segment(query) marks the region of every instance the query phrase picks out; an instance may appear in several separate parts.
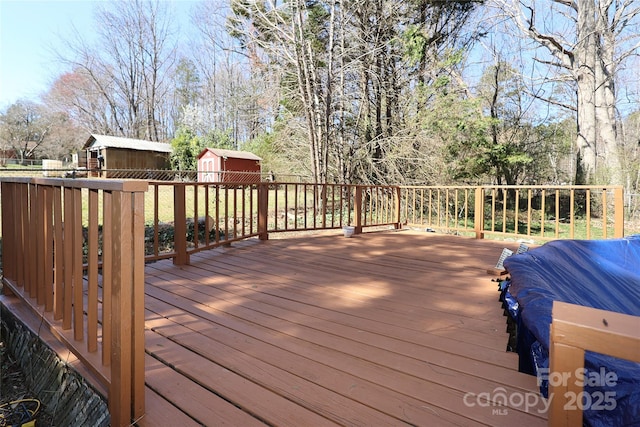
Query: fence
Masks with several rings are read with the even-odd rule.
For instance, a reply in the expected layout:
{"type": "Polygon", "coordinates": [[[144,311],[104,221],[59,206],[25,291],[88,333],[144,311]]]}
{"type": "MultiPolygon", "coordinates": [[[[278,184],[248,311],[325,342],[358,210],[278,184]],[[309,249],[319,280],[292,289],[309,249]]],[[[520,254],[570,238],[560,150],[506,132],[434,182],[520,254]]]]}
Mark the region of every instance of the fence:
{"type": "Polygon", "coordinates": [[[7,165],[15,165],[24,167],[29,166],[41,166],[43,162],[41,161],[43,160],[25,159],[21,160],[15,157],[0,157],[0,165],[4,166],[7,165]]]}

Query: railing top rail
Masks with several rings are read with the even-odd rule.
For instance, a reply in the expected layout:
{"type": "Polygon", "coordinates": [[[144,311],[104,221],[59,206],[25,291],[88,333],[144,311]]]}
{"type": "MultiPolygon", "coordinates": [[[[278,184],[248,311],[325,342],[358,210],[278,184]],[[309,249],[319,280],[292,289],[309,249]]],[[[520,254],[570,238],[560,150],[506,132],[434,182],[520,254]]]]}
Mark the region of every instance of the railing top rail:
{"type": "Polygon", "coordinates": [[[150,185],[169,186],[217,186],[215,185],[224,186],[239,186],[243,185],[246,186],[250,185],[269,184],[283,184],[281,183],[274,183],[263,181],[195,181],[174,181],[152,180],[147,181],[150,185]]]}
{"type": "Polygon", "coordinates": [[[362,188],[402,188],[402,186],[396,185],[385,185],[363,184],[351,184],[329,183],[296,182],[278,181],[261,181],[257,182],[245,181],[209,181],[205,182],[187,181],[173,181],[151,180],[150,179],[149,184],[156,185],[201,185],[205,186],[218,185],[228,186],[245,185],[257,185],[261,184],[268,185],[275,185],[322,186],[326,186],[362,188]]]}
{"type": "Polygon", "coordinates": [[[24,177],[1,177],[0,182],[56,186],[72,188],[83,188],[97,190],[136,192],[146,192],[149,185],[148,181],[142,180],[118,180],[110,179],[106,180],[98,179],[83,179],[61,178],[24,177]]]}
{"type": "Polygon", "coordinates": [[[478,186],[468,185],[442,185],[444,186],[436,185],[400,185],[399,187],[402,189],[473,189],[478,188],[478,186]]]}
{"type": "Polygon", "coordinates": [[[369,188],[398,188],[402,186],[396,185],[368,184],[356,184],[336,183],[324,182],[326,183],[312,182],[297,182],[277,181],[272,182],[265,182],[263,183],[278,185],[303,185],[326,186],[335,186],[369,188]]]}
{"type": "Polygon", "coordinates": [[[592,351],[610,355],[620,358],[640,362],[640,356],[634,343],[640,344],[640,334],[637,327],[640,317],[558,301],[553,301],[552,318],[556,334],[552,335],[556,342],[580,348],[586,351],[592,351]],[[579,329],[583,330],[585,334],[561,333],[566,329],[572,330],[579,329]],[[622,340],[626,340],[625,345],[620,345],[622,340]],[[602,321],[606,318],[606,323],[602,321]]]}
{"type": "Polygon", "coordinates": [[[607,190],[620,189],[624,187],[621,185],[573,185],[551,184],[546,185],[470,185],[450,185],[446,186],[430,185],[402,185],[401,188],[410,189],[414,188],[435,189],[474,189],[478,188],[487,189],[520,189],[524,188],[529,189],[546,189],[553,188],[557,189],[576,190],[598,189],[607,190]]]}

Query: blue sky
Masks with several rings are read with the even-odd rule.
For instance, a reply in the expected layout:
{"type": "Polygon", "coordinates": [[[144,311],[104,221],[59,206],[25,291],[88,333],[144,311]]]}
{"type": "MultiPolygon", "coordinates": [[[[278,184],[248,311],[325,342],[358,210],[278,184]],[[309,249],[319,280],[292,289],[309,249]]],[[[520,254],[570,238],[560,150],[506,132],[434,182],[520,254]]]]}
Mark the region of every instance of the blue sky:
{"type": "MultiPolygon", "coordinates": [[[[100,4],[110,0],[0,0],[0,111],[20,99],[37,100],[40,94],[44,93],[55,79],[65,70],[57,63],[51,50],[60,46],[62,37],[70,34],[71,26],[75,26],[83,35],[90,35],[94,20],[94,12],[100,4]]],[[[182,20],[187,21],[190,9],[196,2],[185,0],[173,0],[182,20]]]]}

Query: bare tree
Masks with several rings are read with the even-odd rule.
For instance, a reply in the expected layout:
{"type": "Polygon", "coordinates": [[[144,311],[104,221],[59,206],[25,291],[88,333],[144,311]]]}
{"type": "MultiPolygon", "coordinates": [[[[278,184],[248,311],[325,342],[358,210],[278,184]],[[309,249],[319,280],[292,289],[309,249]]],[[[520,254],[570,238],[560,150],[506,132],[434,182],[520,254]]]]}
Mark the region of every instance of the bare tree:
{"type": "Polygon", "coordinates": [[[67,114],[50,110],[46,105],[28,101],[18,101],[7,108],[5,112],[0,113],[0,140],[3,144],[1,151],[13,151],[21,164],[28,159],[65,159],[71,153],[77,150],[84,142],[82,134],[78,132],[67,114]]]}
{"type": "Polygon", "coordinates": [[[52,124],[48,117],[44,116],[40,105],[30,101],[23,100],[15,103],[8,107],[5,113],[0,114],[0,133],[1,139],[5,141],[6,147],[14,152],[18,157],[19,164],[24,164],[26,159],[35,157],[35,153],[38,151],[45,141],[46,137],[52,126],[52,124]]]}
{"type": "Polygon", "coordinates": [[[505,13],[513,20],[520,32],[536,42],[538,46],[543,48],[550,56],[539,54],[534,57],[538,64],[555,71],[551,74],[547,73],[541,84],[552,82],[570,84],[575,94],[575,99],[559,99],[541,95],[541,91],[535,92],[547,101],[572,110],[576,113],[578,129],[577,144],[586,181],[604,181],[608,183],[623,183],[617,132],[619,115],[616,106],[616,79],[619,71],[630,56],[638,54],[640,35],[640,4],[631,0],[601,0],[567,1],[563,0],[529,1],[493,0],[501,13],[505,13]]]}
{"type": "MultiPolygon", "coordinates": [[[[319,52],[323,52],[322,60],[327,58],[325,49],[319,51],[314,42],[318,38],[326,38],[324,27],[317,27],[323,34],[310,34],[310,27],[313,23],[309,16],[310,10],[303,0],[280,3],[269,1],[232,1],[233,15],[230,19],[231,33],[235,35],[249,56],[256,58],[263,54],[268,57],[271,72],[281,73],[285,87],[289,85],[293,91],[291,99],[298,103],[298,111],[305,119],[307,126],[307,135],[313,178],[319,182],[325,182],[327,177],[326,154],[326,106],[330,92],[319,74],[323,68],[320,64],[319,52]]],[[[315,5],[317,12],[322,10],[322,5],[315,5]]]]}
{"type": "Polygon", "coordinates": [[[56,84],[60,86],[71,85],[57,90],[56,97],[72,95],[63,101],[73,106],[84,127],[98,131],[93,126],[98,126],[106,133],[151,140],[166,139],[166,129],[170,128],[164,103],[171,86],[163,81],[175,61],[175,48],[172,40],[171,17],[166,7],[168,3],[160,1],[131,0],[110,3],[98,11],[95,28],[99,36],[96,46],[89,46],[80,34],[66,44],[70,54],[59,54],[60,58],[71,67],[74,78],[59,79],[56,84]]]}
{"type": "Polygon", "coordinates": [[[65,73],[57,78],[43,98],[45,104],[50,111],[64,112],[79,126],[88,134],[92,133],[107,134],[113,133],[112,129],[116,129],[118,125],[118,117],[113,115],[109,97],[100,92],[96,86],[94,80],[86,69],[77,69],[76,71],[65,73]]]}
{"type": "Polygon", "coordinates": [[[192,19],[199,30],[200,38],[191,48],[195,54],[193,60],[201,77],[201,85],[199,97],[195,103],[200,123],[212,131],[229,133],[234,142],[234,146],[240,148],[250,140],[271,130],[278,110],[280,79],[278,73],[269,72],[269,57],[255,45],[238,46],[238,42],[227,30],[227,20],[231,13],[231,6],[228,1],[217,0],[200,3],[194,11],[192,19]]]}
{"type": "Polygon", "coordinates": [[[258,58],[269,74],[280,76],[280,108],[277,115],[284,124],[280,129],[288,135],[299,135],[299,125],[303,120],[306,130],[309,170],[317,181],[368,182],[384,183],[391,179],[414,180],[414,172],[430,169],[414,166],[418,160],[427,162],[435,150],[428,149],[416,156],[411,135],[426,136],[415,123],[416,118],[427,105],[428,99],[422,96],[423,86],[438,84],[441,77],[451,78],[456,73],[455,66],[445,65],[444,59],[462,46],[465,24],[477,4],[468,1],[450,2],[376,0],[365,2],[340,2],[336,0],[252,1],[232,1],[233,16],[229,19],[231,32],[250,59],[258,58]],[[412,168],[400,163],[409,158],[412,168]],[[409,45],[420,47],[410,51],[409,45]],[[410,147],[396,147],[407,143],[410,147]]]}

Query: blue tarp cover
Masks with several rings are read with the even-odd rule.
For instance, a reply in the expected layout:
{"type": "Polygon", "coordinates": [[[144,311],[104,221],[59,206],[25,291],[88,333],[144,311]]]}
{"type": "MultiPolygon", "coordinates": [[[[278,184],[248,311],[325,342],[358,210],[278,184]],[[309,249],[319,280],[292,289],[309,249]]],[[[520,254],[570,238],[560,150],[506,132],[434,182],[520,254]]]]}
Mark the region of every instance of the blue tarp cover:
{"type": "MultiPolygon", "coordinates": [[[[520,356],[520,369],[540,376],[548,367],[549,338],[552,315],[552,305],[554,300],[623,313],[640,317],[640,235],[622,239],[600,240],[563,240],[553,241],[524,253],[511,256],[503,262],[510,276],[506,289],[505,301],[518,326],[518,352],[520,356]]],[[[585,393],[590,396],[585,398],[584,424],[590,426],[640,426],[640,364],[588,352],[585,357],[586,378],[601,378],[603,372],[613,372],[617,377],[615,384],[607,386],[585,384],[585,393]],[[607,391],[616,401],[607,400],[608,404],[596,405],[587,401],[602,397],[607,391]]],[[[541,386],[541,392],[547,396],[547,385],[544,381],[541,386]]],[[[640,318],[637,325],[640,330],[640,318]]]]}

